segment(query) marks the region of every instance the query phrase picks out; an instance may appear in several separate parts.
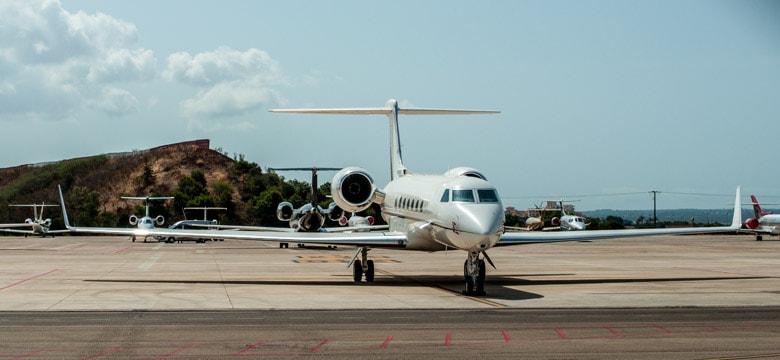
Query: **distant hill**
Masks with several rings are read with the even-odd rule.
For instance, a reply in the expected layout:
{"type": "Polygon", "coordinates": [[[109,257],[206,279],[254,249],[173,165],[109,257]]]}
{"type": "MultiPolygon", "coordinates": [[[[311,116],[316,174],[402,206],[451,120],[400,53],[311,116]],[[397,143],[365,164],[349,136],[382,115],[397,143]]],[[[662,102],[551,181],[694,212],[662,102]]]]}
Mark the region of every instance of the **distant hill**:
{"type": "MultiPolygon", "coordinates": [[[[62,185],[65,190],[66,199],[73,189],[82,188],[97,191],[99,195],[100,211],[119,213],[128,213],[128,207],[134,207],[138,202],[130,203],[119,198],[123,195],[142,196],[153,194],[170,195],[177,187],[180,178],[190,175],[194,170],[202,170],[208,183],[223,180],[234,185],[235,192],[233,196],[238,208],[237,213],[242,213],[242,206],[239,180],[230,173],[235,161],[221,153],[210,149],[208,139],[167,145],[147,150],[91,156],[47,163],[26,165],[0,169],[0,222],[19,222],[28,217],[32,217],[32,210],[25,208],[9,208],[9,204],[26,204],[39,203],[60,204],[56,185],[62,185]],[[151,170],[153,181],[144,181],[144,172],[151,170]]],[[[60,209],[46,208],[47,217],[61,220],[60,209]]]]}

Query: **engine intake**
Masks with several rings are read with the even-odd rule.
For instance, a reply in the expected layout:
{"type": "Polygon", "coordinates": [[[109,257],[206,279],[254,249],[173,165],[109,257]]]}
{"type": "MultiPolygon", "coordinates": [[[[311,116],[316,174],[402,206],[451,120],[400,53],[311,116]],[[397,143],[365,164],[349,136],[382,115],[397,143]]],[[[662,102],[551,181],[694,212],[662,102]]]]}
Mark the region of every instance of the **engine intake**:
{"type": "Polygon", "coordinates": [[[157,226],[162,226],[164,224],[165,220],[163,216],[162,215],[158,215],[155,219],[155,222],[157,226]]]}
{"type": "Polygon", "coordinates": [[[280,221],[290,221],[294,212],[294,208],[292,204],[288,202],[281,202],[277,207],[276,213],[277,217],[280,221]]]}
{"type": "Polygon", "coordinates": [[[328,209],[328,218],[332,221],[340,221],[340,219],[344,217],[345,211],[341,208],[334,202],[333,202],[329,204],[328,209]]]}
{"type": "Polygon", "coordinates": [[[364,169],[357,167],[350,167],[340,170],[334,177],[331,183],[331,194],[336,205],[345,211],[352,212],[359,212],[367,209],[378,195],[377,190],[372,178],[364,169]]]}

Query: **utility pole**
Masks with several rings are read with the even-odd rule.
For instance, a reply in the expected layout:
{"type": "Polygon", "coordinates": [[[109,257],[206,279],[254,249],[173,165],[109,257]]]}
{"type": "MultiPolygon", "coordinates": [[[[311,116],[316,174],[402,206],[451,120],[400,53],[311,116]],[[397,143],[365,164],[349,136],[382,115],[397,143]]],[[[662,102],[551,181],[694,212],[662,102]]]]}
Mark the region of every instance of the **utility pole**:
{"type": "Polygon", "coordinates": [[[653,194],[653,223],[654,223],[653,227],[656,228],[657,228],[657,224],[656,207],[656,197],[659,192],[660,194],[660,191],[653,190],[648,192],[653,194]]]}

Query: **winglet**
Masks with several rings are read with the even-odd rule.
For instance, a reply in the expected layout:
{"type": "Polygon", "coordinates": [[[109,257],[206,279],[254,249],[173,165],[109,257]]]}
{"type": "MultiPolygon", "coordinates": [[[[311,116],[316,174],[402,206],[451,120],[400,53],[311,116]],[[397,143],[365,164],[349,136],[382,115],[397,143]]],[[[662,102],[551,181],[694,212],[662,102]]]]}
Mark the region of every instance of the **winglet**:
{"type": "Polygon", "coordinates": [[[59,194],[62,208],[63,218],[64,223],[67,229],[72,230],[72,228],[69,222],[68,216],[65,205],[64,198],[60,185],[58,185],[59,194]]]}
{"type": "Polygon", "coordinates": [[[742,226],[742,221],[741,216],[742,214],[740,194],[741,192],[741,187],[738,186],[736,190],[736,194],[735,198],[733,218],[732,223],[730,227],[735,230],[739,230],[742,226]]]}

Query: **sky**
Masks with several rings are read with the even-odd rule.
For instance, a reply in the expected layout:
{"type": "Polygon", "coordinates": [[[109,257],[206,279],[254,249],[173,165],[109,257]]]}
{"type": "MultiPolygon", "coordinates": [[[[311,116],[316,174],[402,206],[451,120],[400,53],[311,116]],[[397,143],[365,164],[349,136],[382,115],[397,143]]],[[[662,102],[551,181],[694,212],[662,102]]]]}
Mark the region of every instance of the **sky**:
{"type": "MultiPolygon", "coordinates": [[[[730,208],[736,187],[742,186],[744,203],[750,193],[771,204],[780,201],[776,141],[780,129],[780,3],[773,1],[425,1],[197,1],[0,0],[0,126],[2,130],[0,168],[145,148],[207,137],[212,147],[267,167],[364,167],[381,189],[389,180],[388,125],[385,116],[356,116],[276,114],[267,111],[274,108],[379,107],[394,98],[404,107],[499,110],[499,115],[401,117],[399,124],[405,165],[414,173],[442,173],[459,165],[479,169],[497,188],[506,207],[529,208],[545,200],[570,199],[578,210],[607,209],[652,209],[655,190],[657,208],[730,208]]],[[[288,173],[283,176],[308,181],[309,174],[288,173]]]]}

